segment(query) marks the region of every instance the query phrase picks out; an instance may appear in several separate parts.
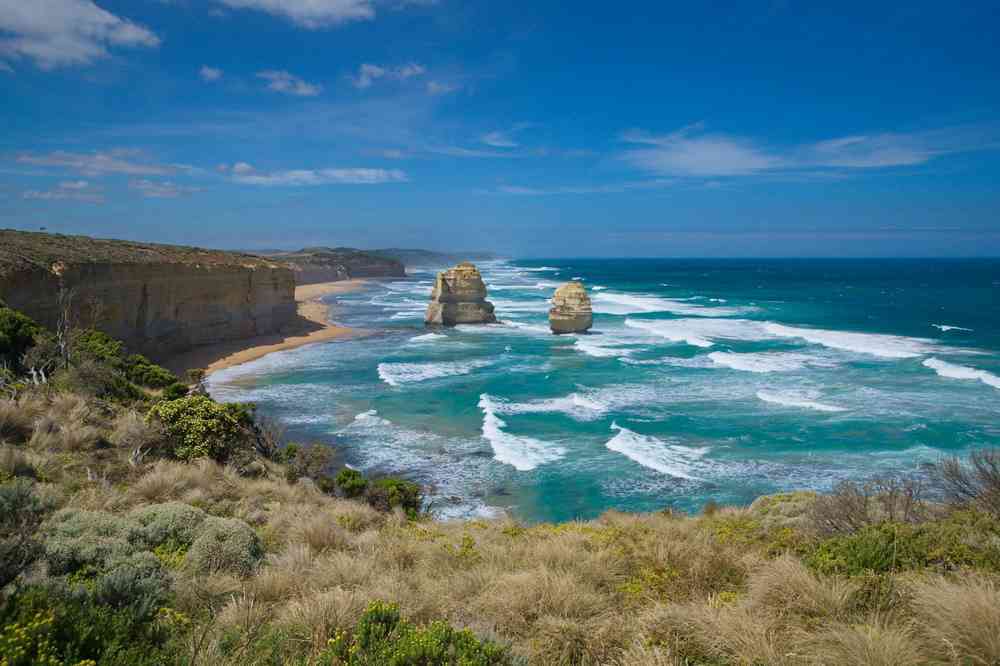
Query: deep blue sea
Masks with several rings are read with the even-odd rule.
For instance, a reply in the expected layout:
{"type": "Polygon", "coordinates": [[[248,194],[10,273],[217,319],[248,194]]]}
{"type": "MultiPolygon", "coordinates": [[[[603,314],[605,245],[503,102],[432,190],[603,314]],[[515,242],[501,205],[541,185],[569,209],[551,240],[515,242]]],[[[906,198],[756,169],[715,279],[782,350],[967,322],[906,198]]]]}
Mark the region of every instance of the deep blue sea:
{"type": "Polygon", "coordinates": [[[294,439],[330,442],[346,463],[366,471],[402,473],[429,486],[432,509],[443,518],[506,512],[526,521],[591,518],[610,508],[642,512],[667,507],[693,511],[707,501],[743,504],[762,494],[791,489],[826,489],[839,480],[895,471],[912,472],[945,456],[1000,443],[1000,260],[581,260],[479,263],[502,324],[429,331],[422,322],[436,268],[414,269],[408,279],[370,283],[364,290],[337,298],[333,319],[372,332],[364,338],[285,351],[211,376],[210,391],[219,399],[257,402],[261,411],[282,419],[294,439]],[[568,279],[582,279],[594,301],[595,321],[591,334],[556,337],[547,332],[547,311],[554,288],[568,279]]]}

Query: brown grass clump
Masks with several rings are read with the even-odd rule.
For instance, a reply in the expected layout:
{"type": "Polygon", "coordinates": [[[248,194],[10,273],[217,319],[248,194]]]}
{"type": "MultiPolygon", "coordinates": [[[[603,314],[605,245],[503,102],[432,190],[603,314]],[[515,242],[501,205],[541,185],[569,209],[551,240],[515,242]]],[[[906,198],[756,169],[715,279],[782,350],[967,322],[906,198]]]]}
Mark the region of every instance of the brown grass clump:
{"type": "Polygon", "coordinates": [[[1000,588],[995,581],[974,576],[961,582],[940,578],[916,583],[914,591],[914,608],[920,624],[920,632],[934,655],[942,661],[983,665],[1000,663],[1000,588]]]}
{"type": "Polygon", "coordinates": [[[880,624],[848,625],[838,624],[822,631],[808,641],[807,662],[813,664],[832,665],[847,664],[862,666],[918,666],[929,662],[921,651],[919,642],[913,630],[906,626],[888,626],[880,624]]]}

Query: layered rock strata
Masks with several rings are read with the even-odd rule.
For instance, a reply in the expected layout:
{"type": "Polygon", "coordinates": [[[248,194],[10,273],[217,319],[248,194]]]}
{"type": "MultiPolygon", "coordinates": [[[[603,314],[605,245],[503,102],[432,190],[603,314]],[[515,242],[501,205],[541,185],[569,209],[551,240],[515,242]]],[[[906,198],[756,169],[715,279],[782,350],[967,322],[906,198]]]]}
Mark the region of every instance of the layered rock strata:
{"type": "Polygon", "coordinates": [[[129,349],[159,360],[196,346],[275,333],[296,320],[295,279],[289,267],[256,256],[186,247],[147,244],[69,236],[0,230],[0,299],[48,327],[54,328],[65,312],[74,326],[97,328],[125,342],[129,349]]]}
{"type": "Polygon", "coordinates": [[[579,281],[571,281],[559,287],[554,294],[549,315],[550,328],[554,334],[581,333],[589,330],[593,325],[592,304],[584,286],[579,281]]]}
{"type": "Polygon", "coordinates": [[[438,273],[425,319],[427,325],[453,326],[459,324],[479,324],[496,322],[493,304],[486,300],[487,294],[486,288],[479,271],[472,263],[464,262],[452,268],[438,273]]]}

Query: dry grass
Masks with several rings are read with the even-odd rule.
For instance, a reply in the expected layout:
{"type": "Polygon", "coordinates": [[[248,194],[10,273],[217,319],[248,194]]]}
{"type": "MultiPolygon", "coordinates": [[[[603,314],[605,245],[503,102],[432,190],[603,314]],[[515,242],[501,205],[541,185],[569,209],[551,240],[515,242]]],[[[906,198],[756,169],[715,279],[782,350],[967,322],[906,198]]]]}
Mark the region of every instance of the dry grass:
{"type": "Polygon", "coordinates": [[[976,664],[1000,664],[1000,589],[995,581],[972,577],[961,582],[937,579],[921,582],[915,586],[914,606],[921,625],[921,635],[925,637],[931,651],[938,658],[946,662],[976,664]]]}

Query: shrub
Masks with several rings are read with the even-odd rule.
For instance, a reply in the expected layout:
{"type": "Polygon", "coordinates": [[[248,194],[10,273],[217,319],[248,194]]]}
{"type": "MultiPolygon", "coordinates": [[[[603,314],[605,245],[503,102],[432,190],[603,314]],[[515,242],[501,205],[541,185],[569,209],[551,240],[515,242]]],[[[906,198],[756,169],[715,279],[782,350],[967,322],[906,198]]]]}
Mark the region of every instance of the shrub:
{"type": "Polygon", "coordinates": [[[72,332],[71,349],[72,362],[79,363],[90,361],[98,361],[117,370],[122,370],[124,366],[123,359],[124,347],[123,343],[100,331],[93,329],[78,329],[72,332]]]}
{"type": "Polygon", "coordinates": [[[168,370],[154,363],[141,354],[133,354],[124,359],[124,367],[127,378],[134,383],[151,388],[164,388],[179,382],[178,377],[168,370]]]}
{"type": "Polygon", "coordinates": [[[116,446],[134,451],[139,450],[144,452],[158,449],[168,438],[160,423],[148,421],[136,411],[129,410],[116,417],[108,439],[116,446]]]}
{"type": "Polygon", "coordinates": [[[345,467],[337,475],[335,481],[337,487],[343,496],[350,498],[357,498],[362,496],[367,488],[368,482],[360,471],[345,467]]]}
{"type": "Polygon", "coordinates": [[[159,559],[150,552],[138,552],[128,556],[113,559],[106,564],[105,569],[95,578],[93,586],[93,597],[96,602],[116,608],[135,606],[144,616],[152,613],[167,596],[169,580],[159,559]]]}
{"type": "Polygon", "coordinates": [[[61,371],[55,376],[53,382],[59,390],[127,404],[144,399],[145,395],[140,389],[130,382],[117,370],[101,361],[88,359],[61,371]]]}
{"type": "Polygon", "coordinates": [[[33,430],[34,415],[22,402],[11,400],[0,400],[0,439],[21,442],[26,441],[30,436],[33,430]]]}
{"type": "Polygon", "coordinates": [[[187,396],[189,392],[188,388],[184,383],[176,382],[165,387],[161,394],[161,398],[166,401],[175,400],[187,396]]]}
{"type": "Polygon", "coordinates": [[[374,601],[361,617],[350,640],[343,633],[331,640],[328,647],[320,657],[320,663],[350,666],[420,666],[432,664],[436,666],[480,666],[503,665],[513,663],[510,653],[506,648],[487,641],[481,641],[469,630],[456,630],[446,623],[438,621],[423,627],[417,627],[402,618],[396,605],[374,601]]]}
{"type": "Polygon", "coordinates": [[[964,464],[957,458],[943,460],[937,467],[937,475],[941,482],[947,497],[952,503],[961,507],[974,507],[1000,518],[1000,449],[993,448],[974,451],[970,455],[968,464],[964,464]]]}
{"type": "Polygon", "coordinates": [[[285,448],[282,456],[287,467],[286,477],[288,481],[294,482],[303,477],[309,478],[318,481],[326,476],[325,472],[331,463],[334,457],[333,451],[328,447],[322,444],[302,445],[290,444],[285,448]]]}
{"type": "Polygon", "coordinates": [[[419,514],[422,503],[422,494],[420,486],[415,483],[394,477],[383,477],[369,483],[365,492],[366,499],[371,506],[382,511],[389,511],[396,507],[400,507],[412,518],[419,514]]]}
{"type": "Polygon", "coordinates": [[[826,535],[854,533],[867,526],[885,522],[913,523],[922,519],[926,513],[922,498],[922,485],[914,479],[882,477],[872,479],[862,485],[852,481],[844,481],[836,485],[831,494],[817,496],[810,511],[812,525],[817,532],[826,535]]]}
{"type": "Polygon", "coordinates": [[[49,508],[37,495],[32,482],[20,479],[12,482],[0,484],[0,589],[12,582],[38,558],[42,551],[40,542],[36,537],[37,530],[49,508]]]}
{"type": "Polygon", "coordinates": [[[130,515],[142,528],[142,539],[151,548],[164,545],[187,548],[193,543],[201,530],[207,515],[196,507],[180,502],[168,502],[143,507],[133,510],[130,515]]]}
{"type": "Polygon", "coordinates": [[[213,518],[206,519],[204,529],[192,544],[187,554],[186,563],[194,572],[199,574],[226,573],[242,576],[247,576],[253,573],[263,556],[263,550],[259,539],[251,527],[244,522],[236,519],[213,518]]]}
{"type": "Polygon", "coordinates": [[[209,457],[219,461],[225,461],[237,450],[245,446],[250,436],[249,428],[252,424],[252,413],[247,406],[239,404],[221,404],[204,395],[191,395],[180,399],[156,403],[150,410],[147,418],[156,419],[163,424],[169,437],[172,441],[174,455],[183,460],[190,460],[201,457],[209,457]]]}
{"type": "Polygon", "coordinates": [[[43,531],[45,536],[44,549],[50,572],[57,575],[99,571],[111,560],[129,556],[138,550],[142,542],[142,527],[129,517],[122,517],[99,511],[86,511],[75,509],[63,509],[55,514],[45,526],[43,531]]]}
{"type": "Polygon", "coordinates": [[[4,306],[0,306],[0,362],[3,362],[16,369],[21,368],[21,359],[24,354],[34,343],[35,338],[45,330],[30,318],[20,312],[4,306]]]}

